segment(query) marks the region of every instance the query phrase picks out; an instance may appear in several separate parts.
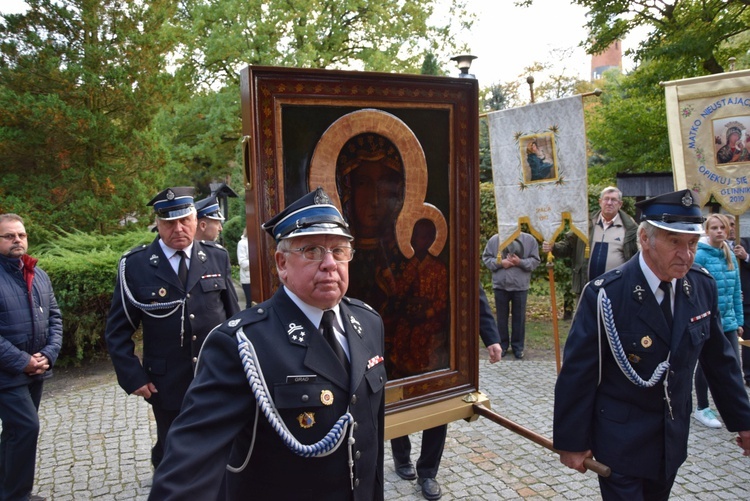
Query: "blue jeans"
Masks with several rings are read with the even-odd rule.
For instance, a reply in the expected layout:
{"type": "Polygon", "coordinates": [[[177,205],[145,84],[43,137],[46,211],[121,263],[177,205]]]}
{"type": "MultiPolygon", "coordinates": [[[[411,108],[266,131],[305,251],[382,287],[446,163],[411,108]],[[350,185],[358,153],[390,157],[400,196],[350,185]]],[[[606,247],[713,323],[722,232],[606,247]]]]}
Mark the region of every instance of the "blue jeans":
{"type": "Polygon", "coordinates": [[[528,290],[518,291],[508,291],[500,289],[493,289],[494,291],[497,319],[498,330],[500,337],[500,344],[503,351],[506,352],[510,346],[517,357],[524,351],[525,337],[525,318],[528,290]],[[512,317],[511,324],[512,330],[509,332],[509,316],[512,317]]]}
{"type": "Polygon", "coordinates": [[[39,379],[30,384],[0,390],[0,421],[2,421],[2,433],[0,433],[0,499],[5,501],[28,500],[33,486],[38,437],[40,428],[38,416],[38,410],[41,398],[43,386],[43,381],[39,379]]]}

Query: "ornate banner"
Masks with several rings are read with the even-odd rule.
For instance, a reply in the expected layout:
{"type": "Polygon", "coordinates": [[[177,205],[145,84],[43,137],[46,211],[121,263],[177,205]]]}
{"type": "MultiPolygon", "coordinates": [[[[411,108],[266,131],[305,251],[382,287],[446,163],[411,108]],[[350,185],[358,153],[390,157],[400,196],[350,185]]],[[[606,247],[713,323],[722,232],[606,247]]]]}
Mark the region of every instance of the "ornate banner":
{"type": "Polygon", "coordinates": [[[750,151],[748,143],[750,132],[750,71],[733,72],[668,82],[664,83],[668,126],[675,189],[690,188],[696,192],[701,206],[706,204],[712,196],[728,212],[734,215],[740,215],[750,208],[750,151]]]}
{"type": "Polygon", "coordinates": [[[540,240],[554,241],[565,228],[565,221],[569,221],[571,230],[584,240],[588,241],[587,167],[585,131],[582,96],[577,96],[488,113],[490,143],[500,243],[501,250],[511,243],[520,232],[521,223],[528,223],[530,233],[540,240]]]}

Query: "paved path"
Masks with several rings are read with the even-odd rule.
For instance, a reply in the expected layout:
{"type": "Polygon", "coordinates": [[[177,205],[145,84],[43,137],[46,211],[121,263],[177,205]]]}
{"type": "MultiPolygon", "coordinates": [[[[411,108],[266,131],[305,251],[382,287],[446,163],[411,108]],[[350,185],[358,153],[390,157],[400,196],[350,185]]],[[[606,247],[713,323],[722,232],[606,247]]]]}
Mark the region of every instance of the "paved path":
{"type": "MultiPolygon", "coordinates": [[[[128,396],[117,386],[113,372],[103,374],[53,379],[47,384],[40,411],[42,423],[35,492],[52,500],[146,500],[151,482],[150,449],[155,427],[147,405],[142,399],[128,396]]],[[[471,423],[461,421],[450,424],[446,447],[438,478],[446,500],[554,500],[597,499],[598,485],[594,473],[581,474],[563,467],[554,454],[484,418],[471,423]]],[[[750,459],[743,458],[726,429],[707,429],[693,420],[688,460],[679,471],[672,500],[711,500],[748,499],[750,484],[750,459]]],[[[509,357],[492,366],[485,360],[480,360],[480,389],[489,396],[495,411],[540,434],[551,438],[553,389],[556,373],[554,361],[535,361],[532,354],[527,360],[517,361],[509,357]]],[[[416,482],[400,480],[394,472],[389,447],[386,447],[385,498],[392,500],[423,500],[416,482]]],[[[419,436],[413,437],[413,455],[419,450],[419,436]]]]}

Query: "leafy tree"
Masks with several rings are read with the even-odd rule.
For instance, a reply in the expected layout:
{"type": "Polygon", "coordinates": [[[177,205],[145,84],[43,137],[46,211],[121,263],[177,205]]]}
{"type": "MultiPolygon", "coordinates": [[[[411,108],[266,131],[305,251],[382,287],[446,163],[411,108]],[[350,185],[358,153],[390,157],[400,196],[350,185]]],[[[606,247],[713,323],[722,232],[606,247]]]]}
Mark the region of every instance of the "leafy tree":
{"type": "Polygon", "coordinates": [[[31,220],[70,229],[109,231],[124,217],[139,214],[135,207],[143,207],[161,178],[168,157],[159,138],[148,128],[157,107],[166,100],[165,90],[169,81],[164,53],[171,50],[168,22],[173,2],[158,0],[147,4],[138,1],[48,0],[29,0],[27,13],[3,16],[0,27],[0,153],[4,160],[3,175],[0,179],[0,210],[18,212],[31,220]]]}

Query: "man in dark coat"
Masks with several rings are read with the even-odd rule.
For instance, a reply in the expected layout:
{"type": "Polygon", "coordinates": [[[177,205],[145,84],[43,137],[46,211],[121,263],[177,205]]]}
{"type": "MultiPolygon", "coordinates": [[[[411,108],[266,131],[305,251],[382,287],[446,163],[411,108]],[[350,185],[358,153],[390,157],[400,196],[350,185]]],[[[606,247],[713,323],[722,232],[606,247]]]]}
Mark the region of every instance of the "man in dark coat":
{"type": "Polygon", "coordinates": [[[348,285],[348,265],[353,253],[348,225],[320,187],[292,204],[262,226],[276,241],[275,261],[281,286],[270,299],[240,313],[212,332],[204,344],[193,381],[180,414],[169,433],[164,461],[156,471],[149,500],[227,499],[281,500],[310,499],[371,501],[383,499],[384,393],[386,374],[384,359],[384,328],[380,316],[365,303],[344,296],[348,285]]]}
{"type": "Polygon", "coordinates": [[[554,422],[554,447],[560,451],[562,464],[585,472],[584,459],[592,456],[612,469],[612,476],[599,478],[603,499],[668,499],[678,468],[686,460],[689,424],[692,407],[692,377],[698,359],[705,369],[711,391],[723,419],[729,431],[738,431],[737,444],[750,456],[750,403],[741,382],[739,365],[731,345],[723,334],[718,312],[716,283],[708,273],[692,266],[703,219],[690,189],[641,201],[642,221],[638,231],[639,253],[625,264],[604,274],[585,287],[565,346],[564,361],[555,389],[554,422]]]}
{"type": "Polygon", "coordinates": [[[0,214],[0,419],[2,426],[0,437],[0,500],[37,500],[42,498],[31,494],[34,479],[37,444],[40,427],[38,412],[43,390],[43,380],[52,374],[51,369],[55,363],[61,348],[63,328],[61,313],[55,298],[49,276],[37,266],[37,259],[27,255],[28,243],[23,219],[15,214],[0,214]]]}
{"type": "MultiPolygon", "coordinates": [[[[743,339],[747,340],[750,339],[750,255],[748,252],[750,249],[750,237],[743,237],[734,241],[734,245],[733,249],[740,268],[740,278],[742,293],[742,299],[744,319],[743,334],[743,339]]],[[[745,384],[750,387],[750,347],[742,346],[742,365],[745,384]]],[[[730,239],[734,240],[734,224],[731,225],[730,239]]]]}
{"type": "Polygon", "coordinates": [[[152,450],[152,463],[156,468],[161,460],[167,431],[179,412],[184,396],[193,377],[194,365],[203,342],[209,331],[240,310],[232,279],[228,252],[215,243],[194,241],[196,226],[196,211],[193,204],[192,188],[179,187],[164,190],[148,204],[154,206],[159,236],[149,245],[144,245],[126,252],[120,260],[115,288],[106,327],[105,338],[120,386],[128,393],[143,397],[151,404],[157,427],[157,441],[152,450]],[[140,325],[143,331],[143,361],[136,356],[133,334],[140,325]],[[185,276],[180,278],[181,269],[185,276]]]}

